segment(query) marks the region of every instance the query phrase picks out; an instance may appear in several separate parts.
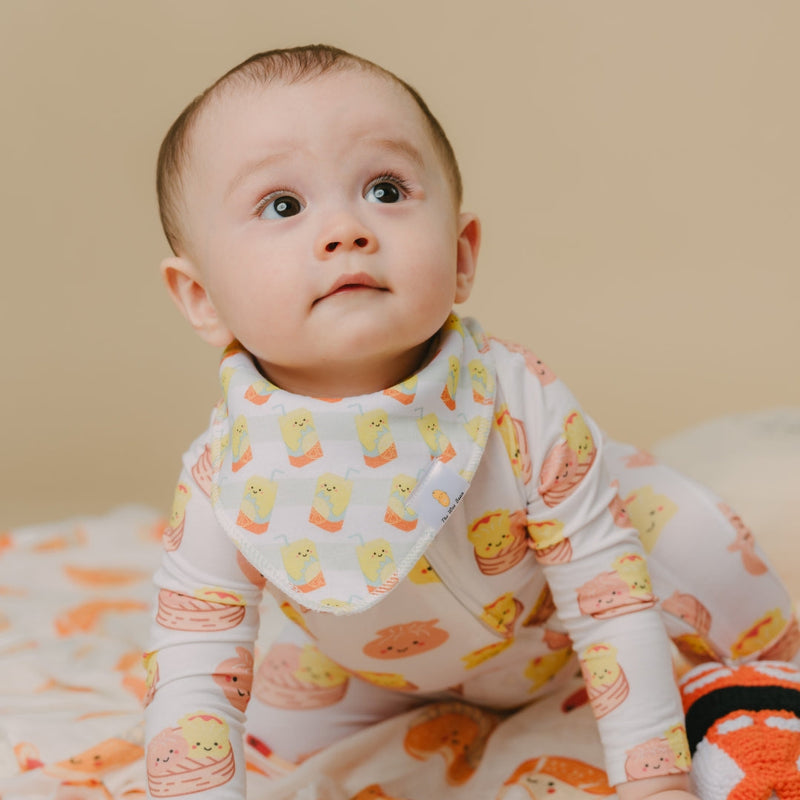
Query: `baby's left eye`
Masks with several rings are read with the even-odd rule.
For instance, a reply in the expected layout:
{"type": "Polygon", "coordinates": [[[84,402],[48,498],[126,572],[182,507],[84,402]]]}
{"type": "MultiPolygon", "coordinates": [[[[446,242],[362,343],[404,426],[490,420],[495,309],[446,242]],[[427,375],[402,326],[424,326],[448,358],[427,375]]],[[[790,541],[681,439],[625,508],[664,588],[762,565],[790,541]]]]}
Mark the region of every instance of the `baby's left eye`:
{"type": "Polygon", "coordinates": [[[377,181],[369,186],[365,194],[365,199],[370,202],[389,203],[396,203],[404,198],[404,192],[393,182],[384,179],[377,181]]]}

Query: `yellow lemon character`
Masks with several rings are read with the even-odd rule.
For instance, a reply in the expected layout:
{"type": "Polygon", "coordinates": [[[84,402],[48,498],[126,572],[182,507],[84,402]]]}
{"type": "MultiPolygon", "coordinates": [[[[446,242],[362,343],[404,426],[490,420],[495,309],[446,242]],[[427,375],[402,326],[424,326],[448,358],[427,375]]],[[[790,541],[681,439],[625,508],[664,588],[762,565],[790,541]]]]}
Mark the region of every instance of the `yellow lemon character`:
{"type": "Polygon", "coordinates": [[[308,409],[300,408],[283,415],[279,419],[279,424],[282,436],[288,452],[289,461],[292,466],[301,467],[323,456],[312,414],[308,409]]]}
{"type": "Polygon", "coordinates": [[[290,580],[296,589],[302,592],[308,592],[325,585],[320,560],[314,542],[309,539],[305,538],[281,547],[281,554],[285,569],[290,580]]]}
{"type": "Polygon", "coordinates": [[[242,414],[234,420],[232,432],[232,468],[235,473],[253,459],[250,443],[246,418],[242,414]]]}
{"type": "Polygon", "coordinates": [[[384,539],[374,539],[356,548],[358,561],[362,571],[367,581],[368,589],[372,594],[380,591],[384,591],[396,576],[395,562],[389,542],[384,539]]]}
{"type": "Polygon", "coordinates": [[[381,466],[396,458],[397,454],[396,446],[389,427],[388,416],[387,412],[382,409],[376,409],[356,416],[355,421],[359,439],[362,447],[364,460],[367,465],[374,468],[381,466]]]}
{"type": "Polygon", "coordinates": [[[332,473],[326,473],[318,478],[309,521],[326,531],[333,532],[339,531],[343,526],[345,513],[350,500],[353,486],[353,481],[332,473]]]}
{"type": "Polygon", "coordinates": [[[656,494],[652,487],[648,485],[634,491],[624,500],[624,506],[632,525],[637,529],[644,548],[648,552],[652,551],[667,522],[674,516],[678,509],[677,505],[664,494],[656,494]]]}
{"type": "Polygon", "coordinates": [[[417,420],[418,427],[426,444],[430,451],[432,458],[438,458],[444,462],[448,461],[454,457],[456,453],[446,434],[441,430],[437,416],[433,413],[430,413],[417,420]]]}
{"type": "Polygon", "coordinates": [[[408,532],[414,529],[418,522],[416,513],[410,509],[406,507],[406,501],[417,483],[415,478],[404,474],[398,474],[393,480],[384,518],[385,522],[401,530],[408,532]]]}
{"type": "Polygon", "coordinates": [[[253,476],[247,482],[237,518],[237,525],[253,533],[262,534],[268,529],[271,515],[275,504],[278,488],[277,483],[261,476],[253,476]]]}

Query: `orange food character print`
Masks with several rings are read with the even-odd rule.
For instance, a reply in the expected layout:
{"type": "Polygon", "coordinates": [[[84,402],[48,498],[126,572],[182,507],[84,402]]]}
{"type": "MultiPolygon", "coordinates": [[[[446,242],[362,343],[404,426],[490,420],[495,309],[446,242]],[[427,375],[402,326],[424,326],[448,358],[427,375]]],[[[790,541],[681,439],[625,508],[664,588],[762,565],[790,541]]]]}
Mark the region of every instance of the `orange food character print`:
{"type": "Polygon", "coordinates": [[[422,556],[408,574],[408,579],[415,584],[436,583],[441,582],[439,577],[426,557],[422,556]]]}
{"type": "Polygon", "coordinates": [[[497,723],[497,718],[488,713],[459,702],[434,704],[428,707],[420,716],[414,718],[404,739],[404,746],[407,753],[418,760],[426,760],[436,755],[442,756],[446,765],[446,782],[454,786],[463,785],[472,777],[480,762],[488,740],[497,723]]]}
{"type": "Polygon", "coordinates": [[[616,648],[610,644],[601,642],[592,645],[584,650],[580,657],[581,668],[587,687],[588,696],[596,717],[599,718],[614,710],[626,699],[629,693],[629,686],[624,671],[618,663],[616,648]]]}
{"type": "Polygon", "coordinates": [[[359,415],[355,419],[356,428],[362,448],[365,464],[372,468],[377,468],[397,458],[397,452],[396,445],[389,426],[388,413],[382,409],[376,409],[359,415]]]}
{"type": "Polygon", "coordinates": [[[253,455],[250,443],[247,421],[244,415],[239,415],[234,421],[232,429],[231,441],[232,453],[232,469],[235,473],[252,460],[253,455]]]}
{"type": "Polygon", "coordinates": [[[488,575],[495,575],[509,570],[522,561],[528,552],[526,518],[525,512],[520,510],[512,513],[505,509],[499,509],[488,512],[483,516],[472,521],[468,528],[468,538],[473,546],[475,558],[481,572],[488,575]]]}
{"type": "Polygon", "coordinates": [[[406,623],[400,623],[377,631],[377,637],[364,646],[363,651],[367,656],[379,659],[396,659],[409,657],[428,652],[442,645],[449,638],[449,634],[444,629],[436,627],[438,619],[424,621],[414,621],[406,623]]]}
{"type": "Polygon", "coordinates": [[[540,756],[522,762],[505,782],[497,800],[577,800],[615,795],[615,790],[609,786],[605,771],[577,759],[560,756],[540,756]]]}
{"type": "Polygon", "coordinates": [[[94,600],[69,609],[56,618],[54,622],[57,634],[63,637],[81,633],[95,632],[101,630],[104,619],[113,614],[137,612],[147,610],[147,604],[139,601],[129,600],[108,601],[104,600],[94,600]]]}
{"type": "Polygon", "coordinates": [[[317,433],[312,414],[308,409],[300,408],[279,416],[279,425],[282,437],[287,449],[289,463],[295,467],[302,467],[322,457],[323,451],[317,433]]]}
{"type": "Polygon", "coordinates": [[[110,772],[133,763],[140,759],[144,754],[144,749],[133,743],[117,738],[110,738],[95,746],[65,760],[46,766],[44,770],[47,774],[66,781],[97,778],[110,772]]]}
{"type": "Polygon", "coordinates": [[[533,375],[537,378],[542,386],[546,386],[554,382],[558,378],[555,374],[545,363],[529,350],[519,344],[494,337],[490,337],[504,346],[511,352],[523,355],[526,368],[533,375]]]}
{"type": "Polygon", "coordinates": [[[762,615],[753,625],[742,632],[731,648],[731,655],[737,659],[762,651],[759,658],[786,659],[791,658],[797,650],[800,643],[800,635],[795,617],[787,621],[780,609],[776,607],[762,615]]]}

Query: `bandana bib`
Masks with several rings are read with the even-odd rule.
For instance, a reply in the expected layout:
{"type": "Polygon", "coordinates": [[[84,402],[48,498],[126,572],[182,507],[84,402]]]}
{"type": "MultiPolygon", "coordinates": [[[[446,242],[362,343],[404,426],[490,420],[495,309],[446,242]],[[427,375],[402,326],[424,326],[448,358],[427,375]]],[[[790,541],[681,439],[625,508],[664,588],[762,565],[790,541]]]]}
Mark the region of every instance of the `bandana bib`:
{"type": "Polygon", "coordinates": [[[216,517],[243,555],[266,579],[308,609],[343,614],[363,611],[381,600],[411,570],[465,494],[479,464],[490,431],[495,393],[495,372],[487,341],[477,322],[452,315],[440,332],[435,355],[415,376],[382,392],[335,400],[315,399],[283,391],[261,376],[248,353],[235,343],[223,355],[219,374],[224,394],[213,415],[211,450],[214,475],[211,497],[216,517]]]}

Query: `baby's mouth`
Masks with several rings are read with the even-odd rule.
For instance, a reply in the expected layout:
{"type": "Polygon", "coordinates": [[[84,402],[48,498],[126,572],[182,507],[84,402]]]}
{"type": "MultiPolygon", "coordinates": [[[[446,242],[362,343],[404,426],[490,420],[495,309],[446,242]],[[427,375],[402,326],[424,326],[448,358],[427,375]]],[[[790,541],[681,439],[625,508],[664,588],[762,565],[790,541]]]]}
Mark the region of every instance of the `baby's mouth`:
{"type": "Polygon", "coordinates": [[[367,273],[342,274],[325,294],[316,300],[313,304],[336,295],[362,290],[367,290],[388,291],[367,273]]]}

